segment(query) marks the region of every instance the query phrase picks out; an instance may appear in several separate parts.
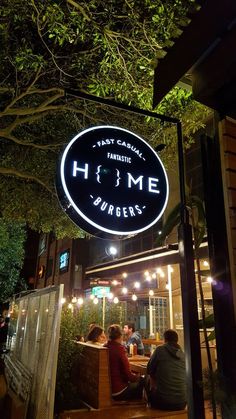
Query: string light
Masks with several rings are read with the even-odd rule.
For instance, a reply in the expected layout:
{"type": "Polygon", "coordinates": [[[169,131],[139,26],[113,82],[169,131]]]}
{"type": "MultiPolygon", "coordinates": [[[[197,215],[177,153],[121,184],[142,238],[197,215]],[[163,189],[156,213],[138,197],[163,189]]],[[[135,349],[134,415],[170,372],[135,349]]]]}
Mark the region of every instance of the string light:
{"type": "Polygon", "coordinates": [[[123,278],[127,278],[127,276],[128,276],[126,272],[125,271],[122,275],[123,278]]]}
{"type": "Polygon", "coordinates": [[[131,298],[132,298],[133,301],[137,301],[137,297],[134,293],[131,298]]]}
{"type": "Polygon", "coordinates": [[[149,290],[149,296],[153,296],[154,295],[154,291],[153,290],[149,290]]]}
{"type": "Polygon", "coordinates": [[[72,303],[76,303],[77,302],[77,298],[74,296],[71,301],[72,303]]]}
{"type": "Polygon", "coordinates": [[[157,268],[156,271],[156,273],[160,275],[161,278],[164,278],[165,276],[165,275],[162,269],[161,268],[157,268]]]}
{"type": "Polygon", "coordinates": [[[93,300],[93,302],[96,306],[98,303],[98,298],[96,296],[93,300]]]}
{"type": "Polygon", "coordinates": [[[68,309],[72,309],[73,307],[72,303],[69,303],[68,305],[68,309]]]}
{"type": "Polygon", "coordinates": [[[61,299],[61,304],[64,304],[66,302],[66,298],[64,297],[62,298],[61,299]]]}
{"type": "Polygon", "coordinates": [[[129,293],[128,292],[128,289],[125,287],[122,288],[122,293],[125,294],[129,293]]]}
{"type": "Polygon", "coordinates": [[[134,288],[139,289],[140,287],[140,282],[136,281],[134,284],[134,288]]]}
{"type": "Polygon", "coordinates": [[[113,301],[115,304],[119,303],[119,301],[118,297],[115,297],[113,301]]]}
{"type": "Polygon", "coordinates": [[[79,297],[77,303],[78,305],[82,305],[84,301],[82,297],[79,297]]]}
{"type": "Polygon", "coordinates": [[[113,280],[112,283],[114,286],[118,285],[118,281],[117,280],[113,280]]]}

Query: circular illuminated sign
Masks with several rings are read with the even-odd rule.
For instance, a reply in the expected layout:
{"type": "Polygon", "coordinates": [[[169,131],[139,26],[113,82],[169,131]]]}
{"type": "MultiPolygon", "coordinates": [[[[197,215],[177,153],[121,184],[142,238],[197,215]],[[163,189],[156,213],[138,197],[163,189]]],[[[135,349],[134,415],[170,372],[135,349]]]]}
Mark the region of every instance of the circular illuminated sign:
{"type": "Polygon", "coordinates": [[[125,129],[111,126],[97,126],[82,131],[71,140],[65,149],[61,159],[59,173],[57,179],[57,193],[62,206],[70,218],[80,227],[89,233],[104,238],[122,238],[139,233],[153,226],[160,218],[166,206],[168,198],[168,179],[163,164],[154,150],[141,138],[135,134],[125,129]]]}

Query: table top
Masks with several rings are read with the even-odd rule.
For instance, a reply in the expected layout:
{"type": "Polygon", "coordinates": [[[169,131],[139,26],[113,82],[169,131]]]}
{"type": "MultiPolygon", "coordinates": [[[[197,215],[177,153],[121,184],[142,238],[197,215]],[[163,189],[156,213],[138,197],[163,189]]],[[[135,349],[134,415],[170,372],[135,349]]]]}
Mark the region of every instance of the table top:
{"type": "Polygon", "coordinates": [[[147,338],[149,339],[142,339],[143,344],[154,345],[159,346],[157,345],[161,345],[165,342],[163,340],[159,340],[153,339],[147,338]]]}
{"type": "Polygon", "coordinates": [[[145,359],[139,360],[133,360],[129,358],[129,362],[130,368],[132,372],[140,373],[141,375],[145,375],[147,370],[147,365],[150,358],[148,357],[142,357],[147,359],[143,360],[145,359]]]}
{"type": "Polygon", "coordinates": [[[132,356],[128,356],[129,363],[130,362],[145,362],[147,363],[149,361],[150,357],[143,355],[134,355],[132,356]]]}

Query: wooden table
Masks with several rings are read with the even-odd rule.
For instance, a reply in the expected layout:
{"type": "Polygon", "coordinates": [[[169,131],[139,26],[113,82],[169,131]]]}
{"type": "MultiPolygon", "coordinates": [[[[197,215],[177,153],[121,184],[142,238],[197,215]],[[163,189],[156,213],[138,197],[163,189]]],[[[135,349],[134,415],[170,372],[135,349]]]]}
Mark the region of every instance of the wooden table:
{"type": "Polygon", "coordinates": [[[161,345],[165,342],[163,340],[149,339],[142,339],[143,344],[150,345],[154,345],[159,346],[157,345],[161,345]]]}
{"type": "Polygon", "coordinates": [[[140,375],[145,375],[146,373],[147,368],[147,364],[150,358],[146,356],[138,355],[136,355],[128,358],[130,366],[131,371],[134,372],[142,374],[140,375]]]}

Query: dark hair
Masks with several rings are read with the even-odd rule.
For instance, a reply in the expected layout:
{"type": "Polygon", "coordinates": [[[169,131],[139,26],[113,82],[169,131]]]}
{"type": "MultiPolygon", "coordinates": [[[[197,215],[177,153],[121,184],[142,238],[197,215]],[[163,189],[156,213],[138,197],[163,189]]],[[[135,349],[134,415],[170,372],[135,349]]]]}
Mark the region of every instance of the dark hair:
{"type": "Polygon", "coordinates": [[[128,326],[128,329],[132,329],[133,332],[135,332],[135,323],[133,322],[128,322],[124,324],[128,326]]]}
{"type": "Polygon", "coordinates": [[[92,327],[89,332],[86,340],[89,341],[96,342],[98,338],[104,331],[102,327],[97,325],[96,325],[92,327]]]}
{"type": "Polygon", "coordinates": [[[109,326],[108,331],[108,336],[110,340],[116,340],[116,339],[121,337],[122,336],[122,332],[120,326],[116,324],[112,324],[114,325],[109,326]]]}
{"type": "Polygon", "coordinates": [[[165,342],[176,343],[177,345],[178,339],[178,335],[176,331],[172,329],[169,329],[165,331],[163,337],[164,335],[164,338],[165,342]]]}

